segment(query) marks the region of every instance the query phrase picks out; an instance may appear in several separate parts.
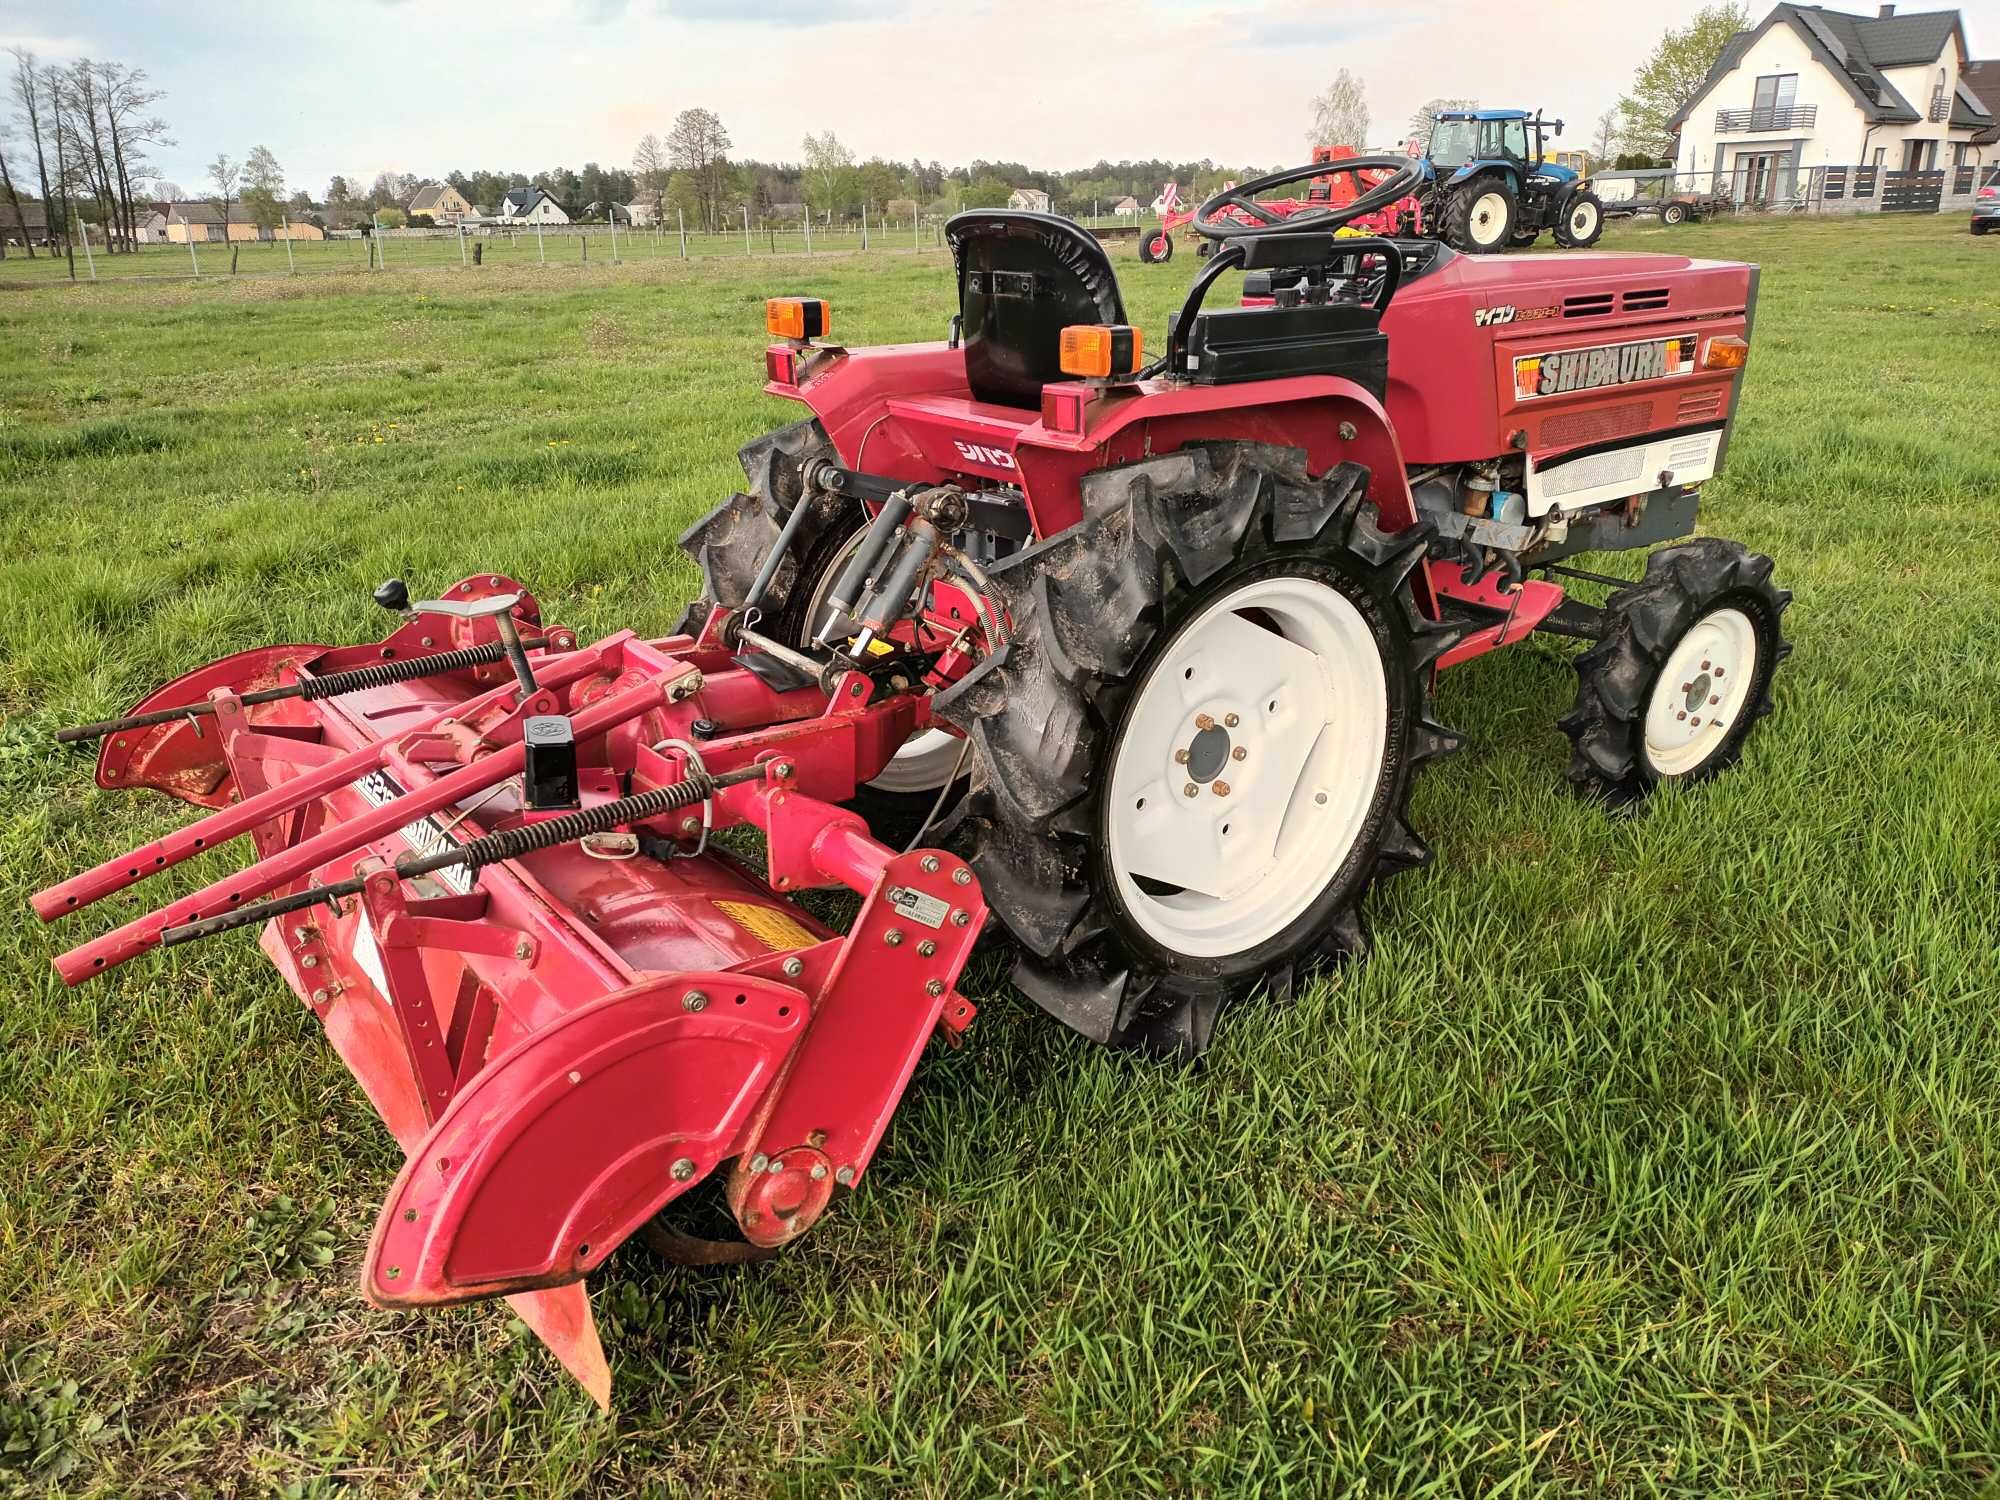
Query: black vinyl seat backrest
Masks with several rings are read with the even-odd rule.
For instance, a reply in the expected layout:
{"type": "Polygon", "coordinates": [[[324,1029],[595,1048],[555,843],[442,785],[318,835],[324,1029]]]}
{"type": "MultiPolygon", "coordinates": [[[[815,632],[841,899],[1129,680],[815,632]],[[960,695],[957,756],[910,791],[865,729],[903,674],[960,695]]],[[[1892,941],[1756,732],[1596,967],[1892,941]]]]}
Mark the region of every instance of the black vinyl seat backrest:
{"type": "Polygon", "coordinates": [[[1127,321],[1112,265],[1100,242],[1071,220],[1025,211],[979,210],[958,214],[946,223],[946,238],[954,256],[968,387],[976,400],[1011,406],[1038,408],[1043,385],[1067,379],[1059,367],[1060,330],[1073,324],[1120,324],[1127,321]]]}

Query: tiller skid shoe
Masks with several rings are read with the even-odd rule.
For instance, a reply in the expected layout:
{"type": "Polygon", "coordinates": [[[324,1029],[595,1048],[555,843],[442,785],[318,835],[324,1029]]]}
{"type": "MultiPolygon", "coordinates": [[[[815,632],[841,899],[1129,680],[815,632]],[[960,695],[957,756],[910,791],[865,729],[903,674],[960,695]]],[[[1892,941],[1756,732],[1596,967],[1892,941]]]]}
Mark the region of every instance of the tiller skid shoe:
{"type": "Polygon", "coordinates": [[[955,1039],[974,1012],[954,988],[987,913],[971,870],[947,852],[886,848],[844,803],[928,720],[927,696],[881,692],[866,671],[824,668],[716,611],[699,635],[644,642],[627,631],[583,647],[507,578],[483,575],[413,607],[399,584],[377,595],[405,621],[378,646],[276,646],[228,657],[159,689],[124,719],[64,732],[69,741],[100,739],[99,786],[156,788],[209,811],[199,822],[37,894],[34,909],[50,921],[247,833],[258,857],[249,867],[60,955],[55,967],[75,985],[156,948],[261,923],[263,949],[317,1019],[408,1157],[377,1218],[362,1274],[370,1300],[397,1308],[503,1296],[601,1405],[611,1382],[582,1280],[663,1207],[726,1166],[726,1198],[748,1243],[773,1248],[800,1235],[865,1174],[925,1043],[940,1026],[955,1039]],[[787,899],[791,892],[846,886],[862,903],[844,937],[787,899]],[[712,833],[742,823],[763,832],[763,875],[711,845],[712,833]]]}

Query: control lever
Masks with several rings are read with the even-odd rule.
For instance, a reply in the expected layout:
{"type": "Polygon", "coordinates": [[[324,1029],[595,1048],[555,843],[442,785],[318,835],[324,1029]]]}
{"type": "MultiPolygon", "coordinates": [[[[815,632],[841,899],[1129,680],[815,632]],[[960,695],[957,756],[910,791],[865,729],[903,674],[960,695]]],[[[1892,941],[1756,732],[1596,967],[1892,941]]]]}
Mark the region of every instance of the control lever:
{"type": "Polygon", "coordinates": [[[514,619],[511,612],[524,595],[517,592],[466,601],[438,600],[422,601],[412,606],[417,613],[434,613],[465,619],[492,618],[509,662],[516,677],[520,696],[523,700],[536,692],[538,688],[514,619]]]}

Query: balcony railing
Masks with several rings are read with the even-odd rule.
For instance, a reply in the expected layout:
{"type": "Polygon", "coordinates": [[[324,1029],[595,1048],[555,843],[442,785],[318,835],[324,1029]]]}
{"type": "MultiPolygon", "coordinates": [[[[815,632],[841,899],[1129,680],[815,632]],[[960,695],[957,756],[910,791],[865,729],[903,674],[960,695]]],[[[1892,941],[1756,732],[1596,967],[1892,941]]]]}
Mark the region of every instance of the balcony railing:
{"type": "Polygon", "coordinates": [[[1952,111],[1952,96],[1942,89],[1936,89],[1933,94],[1928,113],[1928,119],[1932,122],[1942,122],[1948,120],[1952,111]]]}
{"type": "Polygon", "coordinates": [[[1717,134],[1728,133],[1813,129],[1816,122],[1816,104],[1778,108],[1720,109],[1716,116],[1717,134]]]}

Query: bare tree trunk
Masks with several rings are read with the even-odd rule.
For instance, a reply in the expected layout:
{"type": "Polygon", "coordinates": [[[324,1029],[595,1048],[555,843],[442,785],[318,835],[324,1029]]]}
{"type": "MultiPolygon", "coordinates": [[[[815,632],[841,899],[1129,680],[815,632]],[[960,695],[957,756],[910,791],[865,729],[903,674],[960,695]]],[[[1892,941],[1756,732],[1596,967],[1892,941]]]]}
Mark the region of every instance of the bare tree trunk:
{"type": "MultiPolygon", "coordinates": [[[[16,224],[21,228],[24,241],[29,247],[29,254],[32,259],[32,242],[23,218],[18,193],[12,181],[11,173],[5,158],[4,152],[0,152],[0,183],[13,210],[16,224]]],[[[5,259],[5,236],[0,232],[0,261],[5,259]]]]}
{"type": "Polygon", "coordinates": [[[51,66],[44,75],[48,84],[52,131],[57,157],[57,188],[60,193],[62,241],[70,279],[75,281],[74,250],[70,233],[71,220],[68,165],[66,160],[64,138],[63,101],[58,70],[51,66]]]}
{"type": "MultiPolygon", "coordinates": [[[[40,120],[39,93],[39,73],[32,53],[16,45],[10,49],[16,64],[13,87],[17,103],[24,113],[34,146],[44,215],[44,233],[49,233],[48,216],[52,208],[40,120]]],[[[23,220],[20,225],[30,258],[34,258],[32,232],[23,220]]]]}
{"type": "Polygon", "coordinates": [[[107,249],[115,254],[119,235],[114,226],[119,222],[116,192],[104,153],[99,116],[100,101],[95,68],[89,59],[79,59],[70,69],[72,124],[87,178],[91,180],[93,193],[99,200],[100,214],[106,224],[107,249]]]}

